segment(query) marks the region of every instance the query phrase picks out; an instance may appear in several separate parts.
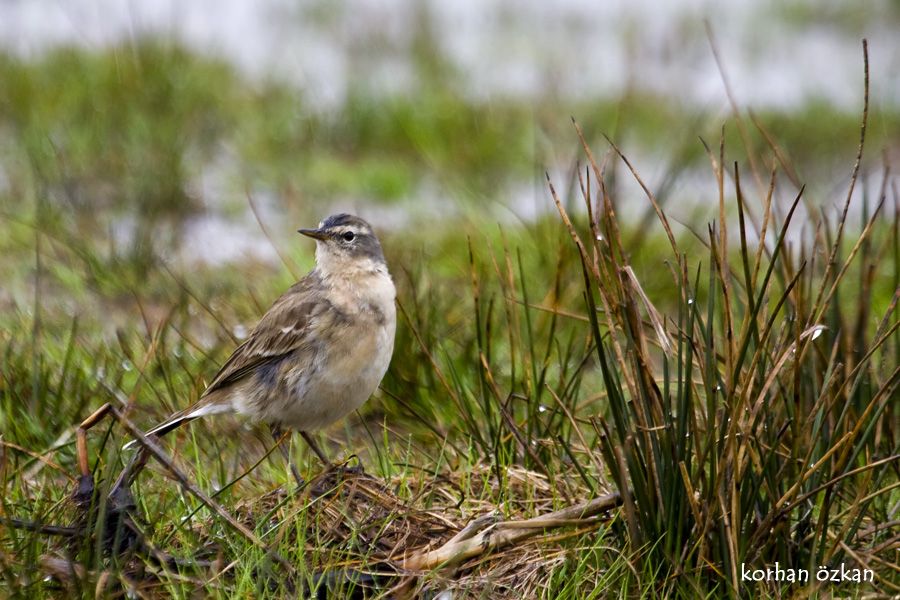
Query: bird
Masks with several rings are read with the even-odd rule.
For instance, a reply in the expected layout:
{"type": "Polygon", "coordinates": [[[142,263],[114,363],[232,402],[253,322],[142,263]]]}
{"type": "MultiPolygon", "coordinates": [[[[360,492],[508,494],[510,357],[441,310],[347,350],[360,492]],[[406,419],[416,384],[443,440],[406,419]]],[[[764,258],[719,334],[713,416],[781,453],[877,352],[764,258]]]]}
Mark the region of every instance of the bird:
{"type": "MultiPolygon", "coordinates": [[[[188,422],[211,415],[234,413],[248,417],[250,421],[268,424],[277,443],[284,440],[284,431],[297,431],[327,467],[331,464],[309,434],[333,423],[362,406],[379,386],[392,358],[396,326],[395,287],[387,266],[381,245],[371,226],[360,217],[343,213],[327,217],[314,229],[298,229],[299,233],[316,241],[315,267],[276,300],[240,345],[235,349],[197,401],[148,431],[146,435],[160,437],[188,422]]],[[[302,480],[284,445],[278,444],[296,479],[302,486],[302,480]]]]}

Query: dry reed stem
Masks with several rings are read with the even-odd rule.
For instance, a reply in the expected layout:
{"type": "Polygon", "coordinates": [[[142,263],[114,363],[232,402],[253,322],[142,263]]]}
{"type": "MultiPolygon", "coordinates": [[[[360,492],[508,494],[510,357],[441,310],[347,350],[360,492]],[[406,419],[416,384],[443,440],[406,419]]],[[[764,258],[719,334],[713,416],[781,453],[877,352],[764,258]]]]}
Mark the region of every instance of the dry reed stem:
{"type": "Polygon", "coordinates": [[[621,504],[622,498],[617,491],[589,501],[538,517],[521,521],[512,521],[492,523],[487,514],[471,523],[472,528],[463,539],[454,538],[435,550],[410,556],[402,560],[402,569],[409,571],[424,571],[443,565],[468,559],[505,546],[517,543],[537,535],[546,529],[572,525],[583,525],[596,520],[590,518],[621,504]],[[474,524],[487,526],[479,533],[474,535],[474,524]]]}

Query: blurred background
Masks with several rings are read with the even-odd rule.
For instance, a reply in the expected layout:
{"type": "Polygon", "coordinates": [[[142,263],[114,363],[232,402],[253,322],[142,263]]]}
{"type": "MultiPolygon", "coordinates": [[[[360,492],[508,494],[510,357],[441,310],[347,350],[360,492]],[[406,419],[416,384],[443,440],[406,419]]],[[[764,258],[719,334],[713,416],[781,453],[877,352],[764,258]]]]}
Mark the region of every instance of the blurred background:
{"type": "MultiPolygon", "coordinates": [[[[75,484],[75,425],[108,401],[144,429],[190,404],[275,298],[313,266],[313,243],[295,232],[341,210],[356,213],[375,224],[398,288],[400,312],[393,363],[374,400],[320,436],[335,460],[352,455],[413,505],[466,520],[492,506],[528,517],[604,490],[626,485],[622,466],[595,420],[636,409],[641,395],[604,375],[595,356],[597,339],[631,344],[615,365],[656,403],[645,382],[658,382],[672,408],[615,429],[630,461],[663,474],[666,502],[640,502],[643,529],[607,538],[589,530],[561,545],[545,597],[581,597],[629,589],[630,572],[641,573],[639,597],[704,596],[742,556],[778,564],[823,565],[838,548],[871,551],[894,594],[896,573],[896,410],[890,404],[900,347],[879,341],[896,314],[900,135],[900,0],[562,0],[308,0],[0,0],[0,480],[0,514],[56,525],[73,522],[66,502],[75,484]],[[773,171],[777,171],[767,251],[755,254],[753,282],[732,221],[727,244],[708,246],[721,197],[715,168],[724,147],[722,197],[735,214],[734,164],[739,167],[752,249],[773,171]],[[578,179],[587,163],[574,118],[599,164],[620,224],[589,232],[578,179]],[[594,236],[608,273],[589,281],[547,187],[548,174],[582,235],[594,236]],[[865,153],[846,222],[840,220],[859,146],[864,91],[863,38],[868,40],[870,83],[865,153]],[[678,339],[678,362],[666,362],[649,327],[652,303],[678,339]],[[672,245],[644,192],[603,136],[618,144],[669,217],[672,245]],[[727,467],[709,448],[748,411],[752,402],[755,434],[729,435],[727,467]],[[627,312],[636,289],[648,297],[646,339],[627,312]],[[590,327],[585,283],[602,296],[607,325],[590,327]],[[750,456],[767,470],[740,488],[714,474],[744,473],[750,456]],[[733,295],[717,295],[718,248],[730,267],[733,295]],[[773,243],[788,206],[806,186],[782,247],[773,243]],[[712,535],[739,503],[745,529],[712,535]],[[620,540],[644,546],[649,559],[636,569],[620,540]],[[859,233],[881,197],[887,199],[863,244],[859,233]],[[826,490],[783,513],[785,497],[826,490]],[[647,339],[655,365],[630,359],[647,339]],[[741,338],[731,338],[731,309],[745,324],[741,338]],[[702,333],[682,353],[683,327],[693,330],[702,333]],[[705,525],[691,526],[701,493],[705,525]],[[786,362],[807,334],[809,352],[786,362]],[[618,277],[623,264],[634,268],[627,288],[618,277]],[[749,340],[730,363],[735,339],[749,340]],[[836,271],[858,249],[852,268],[836,271]]],[[[164,440],[179,468],[239,515],[255,512],[268,537],[274,489],[290,477],[281,461],[258,462],[271,444],[268,434],[222,417],[181,429],[164,440]]],[[[133,494],[162,549],[248,557],[247,540],[231,538],[152,462],[159,477],[142,477],[133,494]]],[[[37,566],[59,544],[43,535],[0,527],[0,582],[26,597],[61,596],[37,566]]],[[[88,450],[97,481],[111,482],[124,465],[124,429],[105,421],[89,433],[88,450]]],[[[264,596],[264,566],[234,560],[209,580],[206,596],[264,596]]],[[[280,550],[308,556],[287,532],[306,510],[300,495],[281,512],[280,550]]],[[[522,582],[545,580],[502,553],[493,564],[510,571],[509,597],[522,598],[522,582]]],[[[64,576],[83,566],[107,574],[99,544],[88,543],[80,564],[65,564],[64,576]]],[[[186,578],[170,585],[180,598],[198,594],[186,578]]],[[[304,477],[321,468],[306,455],[304,477]]],[[[533,565],[547,565],[543,551],[535,551],[533,565]]],[[[95,594],[91,582],[73,596],[95,594]]]]}
{"type": "MultiPolygon", "coordinates": [[[[770,157],[759,173],[781,162],[776,204],[790,200],[803,182],[809,204],[831,211],[844,199],[857,147],[863,91],[862,37],[869,38],[871,85],[868,149],[857,196],[877,194],[884,157],[896,157],[900,136],[900,3],[791,0],[557,2],[263,1],[220,1],[4,0],[0,5],[0,302],[6,330],[46,334],[62,355],[73,322],[105,340],[136,327],[149,329],[174,307],[217,315],[213,323],[187,318],[196,347],[232,346],[278,293],[312,265],[312,246],[293,232],[337,211],[355,211],[379,227],[398,279],[411,281],[421,269],[464,286],[468,270],[467,240],[498,242],[498,224],[535,253],[556,254],[560,230],[544,175],[549,172],[566,200],[576,196],[575,164],[584,155],[571,121],[575,117],[598,157],[607,153],[606,134],[624,150],[674,222],[677,235],[689,238],[717,215],[718,190],[701,138],[715,150],[724,130],[727,159],[745,167],[747,190],[763,197],[746,157],[754,152],[770,157]],[[748,130],[742,138],[733,118],[725,81],[748,130]],[[534,236],[528,228],[549,221],[554,235],[534,236]],[[767,131],[784,156],[777,160],[762,132],[767,131]]],[[[619,163],[611,161],[609,182],[630,237],[633,264],[657,272],[661,237],[648,240],[640,233],[655,219],[643,193],[619,163]]]]}
{"type": "Polygon", "coordinates": [[[0,5],[0,188],[6,215],[22,217],[42,198],[58,218],[104,239],[117,252],[147,258],[160,253],[206,264],[245,260],[277,261],[277,255],[249,209],[248,196],[278,243],[293,243],[292,230],[338,210],[353,210],[388,229],[449,218],[491,223],[533,219],[551,209],[543,175],[569,172],[580,150],[569,117],[578,119],[593,144],[603,132],[617,141],[654,190],[667,197],[674,216],[686,218],[704,201],[696,196],[711,174],[698,136],[714,145],[731,110],[706,28],[708,23],[736,103],[755,112],[790,154],[805,157],[795,168],[822,193],[845,183],[852,162],[862,101],[862,36],[870,41],[874,138],[896,151],[900,105],[900,5],[896,0],[866,2],[733,0],[520,2],[294,1],[3,1],[0,5]]]}

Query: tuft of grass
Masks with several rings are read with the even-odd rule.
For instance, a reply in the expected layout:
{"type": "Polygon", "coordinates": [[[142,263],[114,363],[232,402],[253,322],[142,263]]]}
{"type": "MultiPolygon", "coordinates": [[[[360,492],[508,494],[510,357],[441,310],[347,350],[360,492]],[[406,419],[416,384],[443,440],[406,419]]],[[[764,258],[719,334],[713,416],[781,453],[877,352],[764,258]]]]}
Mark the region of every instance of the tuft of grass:
{"type": "Polygon", "coordinates": [[[658,594],[781,595],[791,587],[777,580],[748,585],[741,573],[776,565],[808,571],[813,579],[798,587],[811,594],[824,586],[813,577],[819,568],[869,569],[885,590],[896,588],[896,539],[885,524],[895,517],[898,495],[897,400],[900,386],[897,264],[882,259],[896,254],[898,213],[887,219],[887,172],[880,197],[862,204],[862,230],[856,239],[846,240],[848,210],[856,177],[855,169],[843,211],[836,221],[813,221],[814,238],[798,248],[786,241],[804,192],[801,188],[785,212],[775,215],[771,189],[754,207],[742,188],[738,164],[726,172],[723,149],[713,160],[722,215],[725,203],[724,180],[731,174],[738,215],[737,249],[722,220],[708,226],[706,261],[681,253],[667,218],[648,189],[644,188],[671,246],[667,259],[659,258],[661,273],[678,293],[674,314],[664,319],[646,297],[630,265],[601,169],[585,144],[591,166],[581,183],[588,215],[586,231],[576,226],[551,186],[553,196],[581,259],[586,307],[609,407],[587,418],[612,479],[623,494],[630,494],[624,505],[623,531],[640,564],[659,567],[658,594]],[[894,282],[882,287],[880,313],[871,313],[878,281],[894,282]],[[757,214],[756,242],[749,243],[748,212],[757,214]]]}

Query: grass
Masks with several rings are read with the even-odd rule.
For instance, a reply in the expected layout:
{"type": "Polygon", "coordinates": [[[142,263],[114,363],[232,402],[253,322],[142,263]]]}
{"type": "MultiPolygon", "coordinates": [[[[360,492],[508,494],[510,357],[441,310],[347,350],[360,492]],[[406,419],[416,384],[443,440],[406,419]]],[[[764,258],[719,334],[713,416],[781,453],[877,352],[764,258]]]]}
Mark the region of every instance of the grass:
{"type": "Polygon", "coordinates": [[[623,107],[601,103],[565,143],[580,145],[582,163],[564,194],[557,180],[546,188],[560,215],[512,225],[435,226],[385,232],[383,240],[399,291],[400,317],[393,364],[374,400],[320,438],[334,457],[357,456],[368,476],[325,474],[303,448],[292,449],[310,485],[290,494],[291,475],[282,461],[263,459],[271,443],[265,435],[227,417],[190,425],[163,441],[167,462],[152,461],[132,487],[134,528],[142,544],[109,552],[103,540],[129,531],[104,517],[106,495],[98,492],[86,512],[73,505],[76,425],[106,401],[122,414],[89,430],[88,449],[99,492],[107,491],[129,457],[120,451],[130,421],[144,428],[194,400],[235,345],[239,324],[250,324],[310,261],[308,247],[292,244],[280,273],[253,263],[178,270],[160,258],[169,241],[154,234],[183,222],[194,210],[188,172],[224,145],[235,147],[246,172],[291,194],[383,190],[382,202],[397,202],[433,170],[466,198],[487,196],[497,181],[530,173],[542,156],[531,139],[548,124],[533,107],[468,104],[445,89],[380,105],[362,95],[349,98],[344,119],[328,119],[299,110],[296,94],[274,85],[245,90],[228,68],[152,43],[124,55],[60,54],[38,64],[4,63],[3,127],[24,143],[8,153],[2,264],[12,289],[0,328],[0,481],[0,585],[4,595],[33,598],[81,595],[280,597],[311,589],[337,597],[381,592],[404,598],[453,588],[463,597],[822,597],[896,594],[900,586],[898,433],[900,241],[897,191],[892,183],[844,209],[846,189],[837,197],[838,213],[791,210],[812,200],[787,175],[767,194],[768,169],[811,177],[808,165],[845,157],[844,172],[854,172],[853,153],[883,142],[895,128],[889,114],[866,115],[872,137],[855,149],[849,138],[832,152],[806,117],[757,115],[745,147],[730,121],[721,146],[705,152],[701,144],[674,144],[670,163],[675,176],[703,161],[712,165],[705,201],[729,217],[685,228],[670,220],[662,198],[647,192],[650,221],[640,231],[615,216],[629,195],[626,179],[639,176],[613,152],[598,160],[600,130],[639,146],[668,122],[650,98],[623,107]],[[533,530],[534,536],[438,567],[406,573],[409,558],[440,547],[473,519],[494,512],[498,531],[615,493],[623,505],[533,530]],[[813,573],[821,566],[872,569],[873,584],[741,582],[741,571],[777,563],[813,573]],[[148,240],[130,249],[114,246],[102,231],[112,221],[135,215],[148,240]],[[242,532],[176,479],[183,475],[251,534],[242,532]],[[56,533],[20,527],[25,523],[70,527],[56,533]],[[94,126],[83,114],[110,114],[110,123],[94,126]]]}

